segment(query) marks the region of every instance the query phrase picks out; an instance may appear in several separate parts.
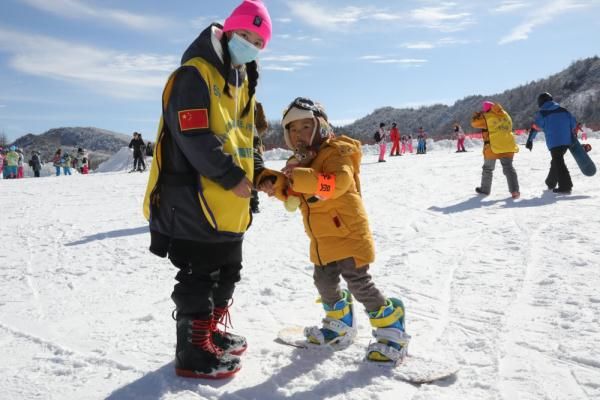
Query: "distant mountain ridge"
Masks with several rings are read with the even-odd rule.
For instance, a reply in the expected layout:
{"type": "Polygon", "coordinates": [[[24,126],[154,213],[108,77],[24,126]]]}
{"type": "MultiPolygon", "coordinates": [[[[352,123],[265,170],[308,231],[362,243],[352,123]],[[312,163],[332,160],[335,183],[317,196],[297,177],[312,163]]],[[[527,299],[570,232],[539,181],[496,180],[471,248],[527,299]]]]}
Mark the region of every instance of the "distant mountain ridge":
{"type": "MultiPolygon", "coordinates": [[[[547,78],[537,80],[497,94],[469,96],[457,101],[451,106],[439,104],[417,108],[405,108],[401,109],[390,107],[380,108],[348,125],[334,128],[337,134],[345,134],[367,143],[372,142],[374,133],[382,121],[389,127],[392,122],[396,122],[402,134],[414,134],[421,125],[433,139],[449,138],[454,122],[459,122],[466,131],[471,131],[470,120],[472,113],[480,109],[483,100],[489,100],[500,103],[511,114],[514,129],[529,127],[537,108],[536,99],[539,93],[548,91],[580,121],[595,129],[600,127],[600,63],[600,57],[596,56],[573,62],[568,68],[547,78]]],[[[24,149],[28,158],[31,150],[38,150],[42,152],[42,159],[48,160],[59,147],[69,151],[82,147],[89,151],[92,164],[98,165],[129,143],[130,136],[102,129],[90,127],[66,127],[53,129],[39,135],[28,134],[16,140],[13,144],[24,149]]],[[[283,139],[282,128],[278,121],[273,121],[263,140],[266,148],[286,147],[283,139]]]]}
{"type": "MultiPolygon", "coordinates": [[[[548,92],[565,107],[571,111],[579,121],[596,128],[600,126],[600,63],[600,58],[595,56],[574,62],[566,69],[547,78],[537,80],[497,94],[469,96],[457,101],[451,106],[439,104],[417,108],[405,108],[401,109],[390,107],[380,108],[350,124],[335,129],[336,133],[343,134],[359,139],[364,142],[372,142],[374,133],[383,121],[389,129],[392,122],[396,122],[402,134],[415,134],[421,125],[430,137],[438,139],[450,137],[454,122],[459,122],[465,131],[472,131],[470,120],[472,113],[481,109],[482,100],[488,100],[500,103],[512,117],[514,129],[529,127],[538,108],[536,102],[539,93],[548,92]]],[[[265,144],[268,148],[285,146],[280,124],[275,121],[264,139],[265,144]]]]}
{"type": "Polygon", "coordinates": [[[50,160],[58,148],[73,153],[80,147],[85,149],[89,155],[92,169],[107,159],[121,148],[129,144],[130,138],[126,135],[99,128],[89,127],[64,127],[52,129],[40,135],[28,134],[17,139],[13,144],[23,149],[26,157],[29,158],[31,151],[36,150],[41,152],[42,160],[50,160]]]}

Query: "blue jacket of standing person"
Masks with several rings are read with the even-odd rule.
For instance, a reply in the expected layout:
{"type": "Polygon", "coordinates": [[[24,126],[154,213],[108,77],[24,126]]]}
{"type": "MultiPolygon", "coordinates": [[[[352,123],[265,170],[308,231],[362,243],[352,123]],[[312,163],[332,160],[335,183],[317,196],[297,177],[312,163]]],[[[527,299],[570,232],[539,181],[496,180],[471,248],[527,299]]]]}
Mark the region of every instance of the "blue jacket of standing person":
{"type": "Polygon", "coordinates": [[[544,132],[546,142],[548,149],[552,149],[556,147],[565,145],[570,146],[573,140],[573,131],[576,125],[576,120],[572,114],[557,103],[553,101],[546,101],[535,115],[535,124],[544,132]]]}

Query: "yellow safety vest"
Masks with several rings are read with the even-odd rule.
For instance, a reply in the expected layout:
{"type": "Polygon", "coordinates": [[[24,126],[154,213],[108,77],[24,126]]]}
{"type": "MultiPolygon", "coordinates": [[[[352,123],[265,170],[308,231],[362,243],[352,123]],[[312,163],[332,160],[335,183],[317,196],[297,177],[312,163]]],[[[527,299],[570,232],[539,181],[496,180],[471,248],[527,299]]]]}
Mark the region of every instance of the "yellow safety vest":
{"type": "Polygon", "coordinates": [[[498,106],[498,108],[484,114],[488,129],[490,145],[492,152],[496,154],[507,153],[515,153],[520,150],[516,144],[512,130],[512,120],[508,113],[498,106]]]}
{"type": "MultiPolygon", "coordinates": [[[[217,135],[223,142],[223,152],[231,155],[235,163],[246,172],[247,178],[253,181],[254,166],[253,151],[254,99],[252,101],[249,113],[242,118],[241,113],[248,100],[248,82],[247,78],[239,88],[230,85],[231,97],[223,93],[225,81],[219,71],[211,64],[202,58],[197,57],[189,60],[183,66],[193,66],[198,70],[210,91],[209,128],[213,134],[217,135]],[[238,103],[236,108],[236,98],[238,103]]],[[[237,197],[231,190],[226,190],[217,183],[199,174],[199,187],[198,196],[202,210],[207,220],[214,229],[220,232],[228,232],[238,234],[244,233],[250,224],[249,199],[237,197]]],[[[162,145],[161,141],[164,122],[161,116],[150,172],[143,208],[143,213],[146,219],[150,220],[150,196],[156,185],[159,173],[158,165],[160,161],[162,145]]],[[[170,97],[176,71],[170,76],[163,93],[164,113],[170,97]]]]}

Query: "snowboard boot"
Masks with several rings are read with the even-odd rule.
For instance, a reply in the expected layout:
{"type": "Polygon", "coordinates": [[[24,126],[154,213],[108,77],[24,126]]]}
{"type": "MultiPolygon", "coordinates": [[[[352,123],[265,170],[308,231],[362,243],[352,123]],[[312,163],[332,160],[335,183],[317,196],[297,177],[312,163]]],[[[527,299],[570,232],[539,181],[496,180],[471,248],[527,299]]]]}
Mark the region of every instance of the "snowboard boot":
{"type": "Polygon", "coordinates": [[[571,194],[572,191],[571,188],[559,188],[561,187],[553,189],[553,193],[560,194],[571,194]]]}
{"type": "Polygon", "coordinates": [[[326,317],[322,321],[324,325],[320,328],[315,326],[305,328],[304,334],[309,342],[316,345],[324,345],[331,346],[335,349],[341,349],[351,345],[357,332],[356,326],[356,322],[353,310],[352,296],[348,290],[343,290],[341,299],[332,306],[322,303],[326,313],[326,317]]]}
{"type": "Polygon", "coordinates": [[[386,301],[386,305],[373,312],[368,312],[368,314],[372,327],[377,328],[372,332],[377,342],[369,344],[367,351],[367,359],[371,361],[390,363],[399,363],[407,354],[408,344],[410,340],[410,336],[405,332],[404,323],[404,305],[400,299],[390,298],[386,301]]]}
{"type": "Polygon", "coordinates": [[[226,353],[236,355],[241,355],[247,348],[247,342],[245,337],[228,332],[227,331],[227,327],[232,327],[229,311],[229,306],[223,307],[214,307],[211,329],[212,340],[215,345],[226,353]],[[224,330],[219,330],[219,325],[223,326],[224,330]]]}
{"type": "Polygon", "coordinates": [[[483,190],[479,187],[476,187],[475,190],[477,193],[485,196],[489,195],[489,192],[487,192],[483,190]]]}
{"type": "Polygon", "coordinates": [[[212,319],[195,319],[185,316],[178,316],[177,325],[177,341],[175,363],[175,367],[176,375],[190,378],[221,379],[230,377],[239,371],[241,367],[239,357],[224,352],[213,344],[211,333],[212,319]]]}

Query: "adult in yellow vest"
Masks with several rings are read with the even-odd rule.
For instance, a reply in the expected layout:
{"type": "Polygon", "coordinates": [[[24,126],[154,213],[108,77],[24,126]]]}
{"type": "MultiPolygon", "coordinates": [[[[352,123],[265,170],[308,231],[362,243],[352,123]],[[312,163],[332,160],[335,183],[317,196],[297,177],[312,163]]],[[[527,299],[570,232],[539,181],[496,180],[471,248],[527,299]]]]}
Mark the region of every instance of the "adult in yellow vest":
{"type": "Polygon", "coordinates": [[[271,36],[271,22],[267,9],[260,0],[244,0],[221,25],[214,23],[204,30],[183,55],[181,65],[168,79],[162,98],[163,107],[144,204],[144,214],[150,223],[151,239],[150,251],[161,257],[167,257],[179,270],[176,277],[177,282],[171,296],[176,306],[177,336],[175,367],[177,375],[196,378],[226,378],[240,370],[240,355],[246,348],[246,338],[219,329],[218,324],[228,321],[229,306],[242,266],[242,238],[251,221],[249,202],[254,179],[261,172],[262,160],[253,150],[255,91],[259,75],[256,60],[259,51],[265,48],[271,36]]]}
{"type": "Polygon", "coordinates": [[[520,150],[516,144],[512,130],[512,120],[509,114],[499,104],[484,100],[481,112],[475,112],[472,117],[471,124],[474,128],[482,129],[482,136],[484,143],[483,153],[484,161],[482,174],[481,185],[475,189],[477,193],[484,195],[490,194],[493,176],[496,160],[500,160],[503,170],[503,172],[506,177],[509,191],[514,200],[520,197],[518,178],[515,168],[513,166],[513,155],[520,150]]]}

